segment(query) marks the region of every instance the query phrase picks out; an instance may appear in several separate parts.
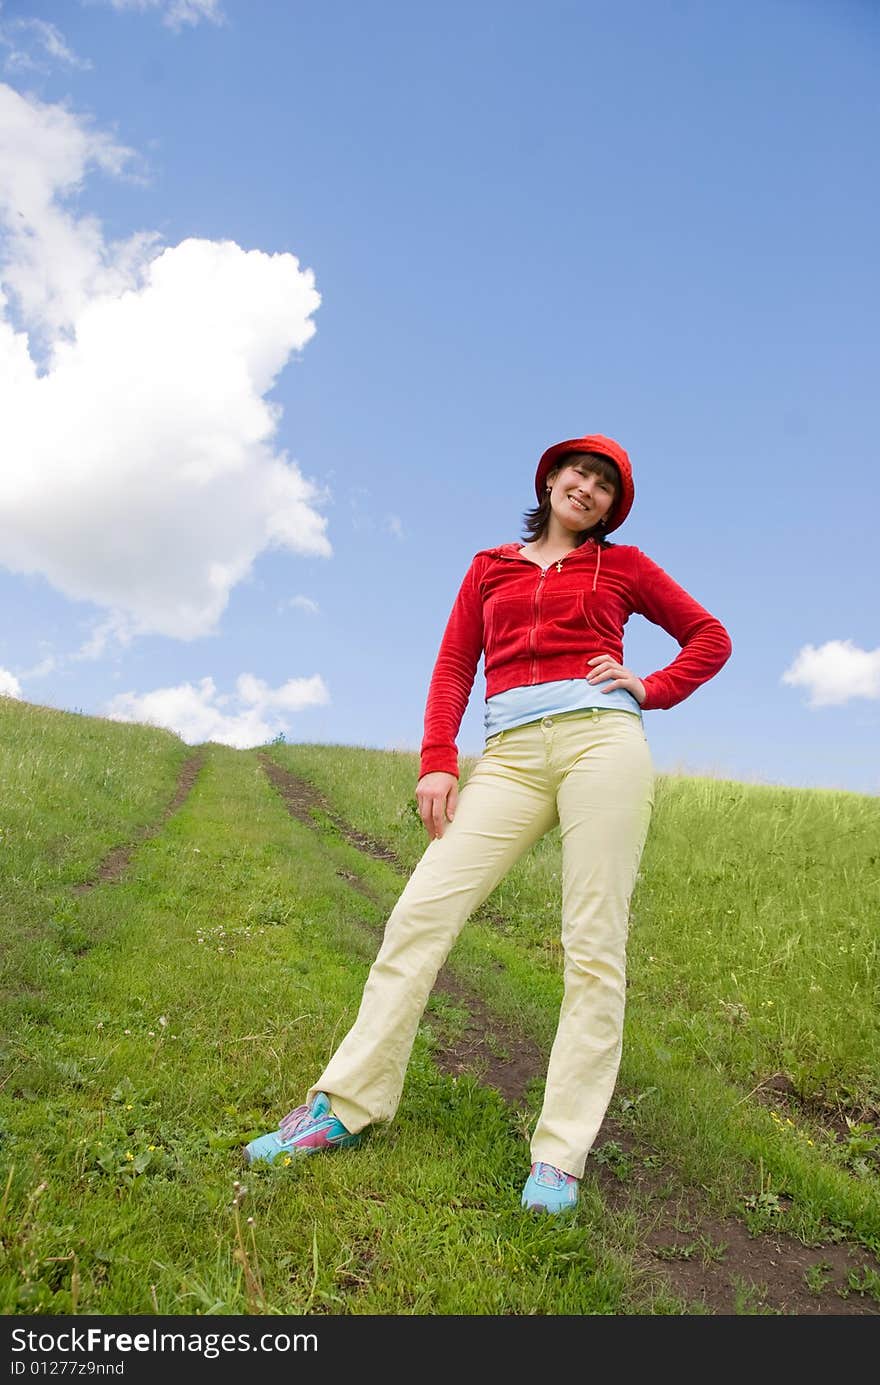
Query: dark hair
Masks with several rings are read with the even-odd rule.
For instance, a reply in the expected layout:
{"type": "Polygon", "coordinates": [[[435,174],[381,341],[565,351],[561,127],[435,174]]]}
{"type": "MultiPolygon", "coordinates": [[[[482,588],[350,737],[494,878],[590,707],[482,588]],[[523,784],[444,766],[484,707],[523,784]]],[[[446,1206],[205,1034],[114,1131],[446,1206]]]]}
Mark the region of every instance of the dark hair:
{"type": "MultiPolygon", "coordinates": [[[[614,485],[615,499],[607,518],[610,518],[620,498],[622,490],[620,473],[615,463],[603,454],[590,452],[580,453],[571,452],[563,455],[550,470],[545,479],[550,482],[562,467],[568,464],[570,459],[576,455],[585,468],[614,485]]],[[[543,537],[548,527],[551,510],[549,491],[545,491],[537,507],[525,512],[523,519],[525,531],[524,541],[536,541],[543,537]]],[[[576,536],[575,548],[580,545],[592,538],[602,547],[611,546],[604,534],[604,527],[601,522],[576,536]]]]}

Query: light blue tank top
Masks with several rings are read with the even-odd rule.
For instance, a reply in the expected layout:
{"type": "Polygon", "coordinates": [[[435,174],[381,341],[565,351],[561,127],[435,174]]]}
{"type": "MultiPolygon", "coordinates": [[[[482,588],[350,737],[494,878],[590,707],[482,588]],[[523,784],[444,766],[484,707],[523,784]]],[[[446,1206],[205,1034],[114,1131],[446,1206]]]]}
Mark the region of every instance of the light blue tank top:
{"type": "Polygon", "coordinates": [[[500,732],[541,719],[546,716],[584,709],[621,710],[643,719],[640,705],[634,696],[625,689],[619,688],[606,693],[600,692],[602,684],[589,684],[585,678],[574,678],[512,688],[486,700],[484,721],[487,738],[500,732]]]}

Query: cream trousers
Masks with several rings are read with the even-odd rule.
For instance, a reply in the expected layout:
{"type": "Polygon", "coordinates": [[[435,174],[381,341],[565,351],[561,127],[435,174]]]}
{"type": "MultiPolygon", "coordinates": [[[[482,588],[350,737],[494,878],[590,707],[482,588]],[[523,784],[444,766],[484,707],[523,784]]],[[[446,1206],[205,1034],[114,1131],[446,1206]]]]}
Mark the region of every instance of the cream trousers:
{"type": "Polygon", "coordinates": [[[368,976],[356,1020],[309,1093],[326,1092],[339,1119],[352,1132],[393,1117],[398,1105],[415,1035],[438,972],[464,924],[514,864],[543,834],[559,823],[562,848],[562,944],[564,952],[564,997],[549,1062],[542,1110],[531,1140],[531,1156],[579,1177],[613,1093],[619,1067],[625,999],[625,964],[629,904],[653,808],[653,766],[642,722],[630,712],[603,709],[564,713],[492,736],[460,795],[453,822],[427,848],[388,919],[381,948],[368,976]]]}

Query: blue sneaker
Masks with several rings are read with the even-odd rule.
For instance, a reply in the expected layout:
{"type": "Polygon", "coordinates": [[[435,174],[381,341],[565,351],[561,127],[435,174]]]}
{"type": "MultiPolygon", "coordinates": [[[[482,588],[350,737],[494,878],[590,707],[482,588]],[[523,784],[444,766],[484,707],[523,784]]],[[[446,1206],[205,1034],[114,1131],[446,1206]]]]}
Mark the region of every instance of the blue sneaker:
{"type": "Polygon", "coordinates": [[[532,1165],[530,1174],[522,1194],[522,1206],[530,1210],[555,1214],[572,1211],[576,1207],[579,1194],[579,1180],[574,1176],[544,1162],[537,1162],[532,1165]]]}
{"type": "Polygon", "coordinates": [[[329,1097],[323,1093],[317,1093],[310,1104],[303,1105],[290,1112],[281,1122],[278,1130],[257,1138],[244,1147],[243,1154],[247,1163],[259,1161],[290,1163],[294,1157],[339,1147],[355,1145],[361,1141],[361,1134],[351,1134],[331,1111],[329,1097]]]}

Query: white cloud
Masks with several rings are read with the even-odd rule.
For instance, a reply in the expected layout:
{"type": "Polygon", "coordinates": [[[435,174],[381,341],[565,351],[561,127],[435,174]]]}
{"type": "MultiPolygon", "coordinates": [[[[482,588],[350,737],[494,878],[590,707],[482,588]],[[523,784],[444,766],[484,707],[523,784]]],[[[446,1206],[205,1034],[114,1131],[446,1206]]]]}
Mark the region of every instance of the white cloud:
{"type": "Polygon", "coordinates": [[[190,744],[212,741],[242,749],[264,744],[289,729],[288,714],[329,702],[329,693],[320,675],[290,680],[275,690],[252,674],[244,673],[237,678],[235,694],[219,694],[212,678],[206,676],[195,685],[186,683],[140,695],[132,692],[119,693],[107,704],[106,713],[111,719],[146,723],[170,729],[190,744]]]}
{"type": "Polygon", "coordinates": [[[132,643],[133,633],[131,624],[124,614],[112,612],[107,618],[95,624],[89,637],[76,651],[64,658],[61,662],[73,661],[96,660],[104,656],[109,644],[117,644],[124,647],[132,643]]]}
{"type": "Polygon", "coordinates": [[[325,518],[315,509],[323,494],[274,443],[282,411],[265,398],[288,361],[314,334],[313,314],[321,303],[311,273],[292,254],[246,251],[234,243],[191,239],[159,252],[150,233],[108,247],[94,218],[77,218],[62,206],[92,167],[122,172],[130,153],[61,108],[30,101],[0,84],[0,227],[6,233],[2,283],[14,294],[24,325],[48,334],[48,368],[41,374],[29,353],[29,337],[10,320],[0,293],[0,376],[6,387],[0,418],[0,561],[13,572],[42,575],[67,597],[99,605],[108,615],[78,657],[98,657],[110,637],[124,641],[148,632],[186,640],[214,632],[233,589],[267,548],[329,557],[325,518]]]}
{"type": "Polygon", "coordinates": [[[320,608],[317,602],[310,598],[304,595],[296,595],[281,604],[278,610],[282,610],[289,608],[296,608],[304,610],[311,614],[317,614],[320,608]]]}
{"type": "Polygon", "coordinates": [[[880,699],[880,648],[865,651],[849,640],[841,641],[828,641],[819,647],[808,644],[801,649],[791,665],[782,676],[782,683],[809,688],[808,707],[841,705],[857,697],[880,699]]]}
{"type": "Polygon", "coordinates": [[[37,664],[32,667],[21,672],[21,677],[27,680],[46,676],[58,668],[58,662],[53,654],[48,654],[37,664]]]}
{"type": "Polygon", "coordinates": [[[250,674],[243,674],[238,677],[236,686],[239,699],[246,704],[261,708],[276,708],[288,711],[298,711],[307,706],[322,704],[328,700],[326,688],[318,674],[310,678],[292,679],[276,689],[269,688],[267,684],[250,674]]]}
{"type": "Polygon", "coordinates": [[[375,532],[379,527],[399,539],[403,539],[403,525],[399,515],[387,512],[380,520],[372,508],[372,493],[369,487],[346,484],[345,491],[350,517],[351,527],[358,532],[375,532]]]}
{"type": "Polygon", "coordinates": [[[17,678],[10,672],[0,667],[0,696],[5,696],[20,699],[22,695],[22,691],[21,686],[17,678]]]}
{"type": "Polygon", "coordinates": [[[54,24],[38,18],[15,18],[0,22],[0,47],[8,50],[3,65],[6,71],[29,71],[48,72],[51,66],[47,59],[51,59],[81,70],[88,70],[93,65],[87,60],[83,60],[70,48],[61,32],[54,24]]]}
{"type": "Polygon", "coordinates": [[[103,3],[109,3],[117,11],[134,10],[138,11],[159,10],[162,16],[162,23],[178,31],[184,24],[197,25],[203,18],[219,24],[223,22],[223,14],[220,0],[103,0],[103,3]]]}
{"type": "MultiPolygon", "coordinates": [[[[69,332],[91,299],[137,286],[142,270],[157,238],[143,233],[109,246],[104,243],[99,221],[91,216],[76,217],[63,205],[77,193],[85,176],[94,169],[121,176],[134,159],[134,153],[58,105],[50,105],[22,96],[6,84],[0,84],[0,231],[3,235],[0,274],[4,290],[13,294],[25,325],[50,338],[61,332],[69,332]]],[[[17,352],[27,354],[27,341],[22,338],[17,352]]]]}
{"type": "Polygon", "coordinates": [[[370,490],[363,486],[350,485],[345,489],[351,518],[351,527],[357,531],[371,531],[375,529],[375,519],[364,507],[364,502],[369,500],[371,496],[370,490]]]}

